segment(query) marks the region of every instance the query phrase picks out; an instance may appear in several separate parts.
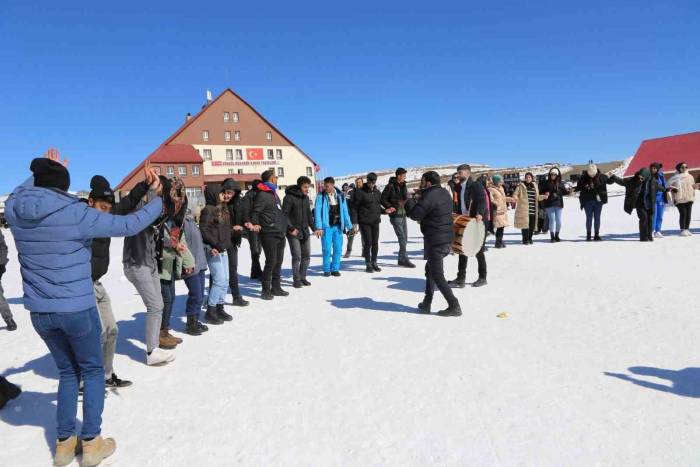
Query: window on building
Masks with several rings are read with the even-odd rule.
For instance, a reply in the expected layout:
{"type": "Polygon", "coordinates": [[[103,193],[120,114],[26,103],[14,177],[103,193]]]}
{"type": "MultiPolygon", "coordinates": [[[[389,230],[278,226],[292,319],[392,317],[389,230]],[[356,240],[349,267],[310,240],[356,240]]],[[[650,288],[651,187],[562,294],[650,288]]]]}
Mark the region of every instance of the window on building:
{"type": "Polygon", "coordinates": [[[207,130],[203,130],[202,133],[202,137],[203,141],[209,141],[209,131],[207,130]]]}
{"type": "Polygon", "coordinates": [[[231,132],[229,131],[225,131],[225,141],[230,141],[231,139],[231,132]]]}
{"type": "Polygon", "coordinates": [[[240,131],[235,131],[234,134],[234,140],[236,141],[240,141],[241,138],[240,131]]]}
{"type": "Polygon", "coordinates": [[[180,177],[183,177],[187,175],[187,167],[185,166],[178,166],[178,173],[180,177]]]}
{"type": "Polygon", "coordinates": [[[243,153],[241,149],[237,149],[235,150],[236,160],[243,160],[243,153]]]}
{"type": "Polygon", "coordinates": [[[170,177],[174,176],[174,167],[172,166],[168,166],[167,169],[167,176],[170,177]]]}
{"type": "Polygon", "coordinates": [[[274,151],[272,149],[268,149],[267,152],[267,159],[272,160],[274,160],[274,151]]]}
{"type": "Polygon", "coordinates": [[[267,131],[266,134],[266,140],[268,141],[272,141],[272,133],[271,131],[267,131]]]}
{"type": "Polygon", "coordinates": [[[229,112],[224,112],[223,114],[223,118],[224,122],[229,122],[230,118],[230,116],[229,112]]]}
{"type": "Polygon", "coordinates": [[[306,175],[309,177],[313,177],[313,168],[311,167],[306,167],[306,175]]]}
{"type": "Polygon", "coordinates": [[[212,159],[212,154],[211,149],[203,149],[204,156],[204,160],[211,161],[212,159]]]}
{"type": "Polygon", "coordinates": [[[233,150],[231,149],[226,149],[226,160],[229,161],[233,160],[233,150]]]}
{"type": "Polygon", "coordinates": [[[284,168],[282,167],[277,167],[277,176],[280,177],[284,177],[284,168]]]}
{"type": "Polygon", "coordinates": [[[228,174],[231,175],[235,173],[235,169],[228,169],[228,174]]]}
{"type": "Polygon", "coordinates": [[[232,114],[232,118],[233,122],[239,122],[239,113],[237,112],[233,112],[232,114]]]}
{"type": "Polygon", "coordinates": [[[243,169],[237,169],[237,174],[243,174],[243,169]]]}
{"type": "Polygon", "coordinates": [[[192,168],[192,176],[196,177],[200,175],[200,166],[197,165],[193,165],[192,168]]]}
{"type": "Polygon", "coordinates": [[[283,159],[282,151],[281,149],[277,149],[276,152],[276,158],[279,160],[283,159]]]}

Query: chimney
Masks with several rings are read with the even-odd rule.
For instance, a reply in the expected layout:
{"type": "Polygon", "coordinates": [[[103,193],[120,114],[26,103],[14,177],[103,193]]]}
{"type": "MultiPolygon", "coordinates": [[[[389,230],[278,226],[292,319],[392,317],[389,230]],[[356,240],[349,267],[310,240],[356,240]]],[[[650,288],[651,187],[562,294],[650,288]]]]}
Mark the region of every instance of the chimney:
{"type": "Polygon", "coordinates": [[[185,117],[185,122],[187,122],[192,119],[192,116],[190,112],[188,112],[185,117]]]}

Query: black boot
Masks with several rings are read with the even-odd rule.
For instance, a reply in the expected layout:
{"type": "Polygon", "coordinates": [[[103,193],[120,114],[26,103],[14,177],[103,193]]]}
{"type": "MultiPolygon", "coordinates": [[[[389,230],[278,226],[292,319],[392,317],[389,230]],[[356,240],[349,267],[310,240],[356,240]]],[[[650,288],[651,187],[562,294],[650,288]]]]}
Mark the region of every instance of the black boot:
{"type": "Polygon", "coordinates": [[[371,264],[374,271],[377,272],[381,272],[381,268],[378,265],[376,261],[373,261],[371,264]]]}
{"type": "Polygon", "coordinates": [[[554,237],[556,242],[560,242],[561,241],[559,236],[559,232],[556,232],[554,237]]]}
{"type": "Polygon", "coordinates": [[[407,259],[403,259],[405,260],[399,260],[398,262],[398,266],[408,268],[414,268],[416,267],[415,264],[414,264],[407,259]]]}
{"type": "Polygon", "coordinates": [[[553,232],[550,232],[550,243],[554,243],[556,242],[555,235],[553,232]]]}
{"type": "Polygon", "coordinates": [[[288,296],[289,294],[290,293],[282,289],[281,284],[278,282],[274,283],[273,284],[271,290],[272,295],[277,296],[288,296]]]}
{"type": "Polygon", "coordinates": [[[431,302],[430,302],[425,299],[423,301],[418,304],[418,307],[419,313],[424,314],[430,314],[431,312],[431,302]]]}
{"type": "Polygon", "coordinates": [[[303,286],[302,281],[298,279],[294,279],[293,283],[293,287],[296,288],[302,288],[303,286]]]}
{"type": "Polygon", "coordinates": [[[457,317],[462,315],[462,311],[458,302],[454,302],[456,303],[449,304],[448,308],[442,310],[437,313],[438,316],[447,317],[457,317]]]}
{"type": "Polygon", "coordinates": [[[11,317],[5,320],[7,327],[5,328],[9,331],[13,331],[17,330],[17,325],[13,318],[11,317]]]}
{"type": "Polygon", "coordinates": [[[342,274],[338,271],[332,271],[331,274],[333,277],[340,277],[341,275],[342,274]]]}
{"type": "Polygon", "coordinates": [[[116,373],[112,373],[112,376],[108,379],[105,380],[105,384],[106,388],[122,388],[131,386],[133,383],[128,380],[123,380],[117,377],[116,373]]]}
{"type": "Polygon", "coordinates": [[[3,377],[0,376],[0,408],[1,410],[8,401],[17,397],[21,394],[21,389],[17,386],[11,383],[3,377]]]}
{"type": "Polygon", "coordinates": [[[223,322],[218,316],[216,306],[207,306],[207,309],[205,313],[205,319],[207,323],[214,325],[219,325],[223,324],[223,322]]]}
{"type": "Polygon", "coordinates": [[[232,301],[232,305],[235,306],[244,307],[249,305],[249,302],[246,300],[240,295],[237,295],[233,297],[232,301]]]}
{"type": "Polygon", "coordinates": [[[487,285],[487,281],[485,277],[479,277],[478,280],[473,283],[472,282],[472,287],[481,287],[487,285]]]}
{"type": "Polygon", "coordinates": [[[594,241],[602,241],[602,239],[599,233],[600,232],[596,232],[594,237],[594,241]]]}
{"type": "Polygon", "coordinates": [[[225,312],[224,308],[224,304],[218,304],[216,308],[216,311],[217,315],[221,321],[232,321],[233,317],[229,314],[225,312]]]}
{"type": "Polygon", "coordinates": [[[465,277],[460,275],[458,275],[456,279],[449,281],[448,280],[448,285],[452,288],[464,288],[465,286],[465,277]]]}
{"type": "Polygon", "coordinates": [[[302,278],[304,279],[301,279],[301,282],[303,286],[310,286],[311,284],[306,278],[302,278]]]}
{"type": "Polygon", "coordinates": [[[592,231],[588,230],[587,231],[586,241],[591,241],[592,239],[591,232],[592,231]]]}
{"type": "Polygon", "coordinates": [[[366,272],[369,273],[373,273],[374,271],[374,269],[371,262],[366,262],[366,272]]]}
{"type": "Polygon", "coordinates": [[[197,315],[191,314],[193,315],[187,315],[187,322],[185,331],[188,335],[197,336],[201,335],[202,332],[198,325],[197,315]]]}
{"type": "Polygon", "coordinates": [[[271,283],[267,282],[263,282],[261,297],[264,300],[271,300],[275,297],[274,296],[271,291],[271,283]]]}

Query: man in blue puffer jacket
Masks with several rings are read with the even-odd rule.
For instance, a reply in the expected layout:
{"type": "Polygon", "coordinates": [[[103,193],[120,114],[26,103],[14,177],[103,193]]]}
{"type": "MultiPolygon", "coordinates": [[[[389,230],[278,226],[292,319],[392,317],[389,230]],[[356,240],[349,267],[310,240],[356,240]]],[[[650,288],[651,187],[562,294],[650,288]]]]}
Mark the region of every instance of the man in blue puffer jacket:
{"type": "Polygon", "coordinates": [[[335,180],[331,177],[326,177],[324,181],[324,191],[317,196],[314,209],[315,227],[317,231],[322,231],[322,247],[324,276],[340,276],[340,267],[343,244],[343,234],[353,228],[344,193],[335,187],[335,180]]]}
{"type": "MultiPolygon", "coordinates": [[[[162,200],[158,197],[142,209],[129,215],[119,216],[104,213],[89,207],[67,191],[70,184],[68,170],[56,160],[57,155],[53,158],[38,158],[33,160],[30,167],[34,177],[15,189],[6,202],[5,212],[16,243],[23,282],[25,308],[30,311],[32,324],[51,352],[60,374],[57,401],[57,441],[54,465],[66,465],[73,461],[77,446],[76,419],[79,379],[84,381],[82,439],[83,461],[84,465],[95,465],[115,451],[116,445],[113,439],[104,439],[100,436],[105,386],[105,381],[100,339],[101,326],[95,299],[91,271],[91,242],[93,238],[134,235],[152,223],[162,212],[162,200]]],[[[150,188],[158,190],[157,182],[150,188]]]]}

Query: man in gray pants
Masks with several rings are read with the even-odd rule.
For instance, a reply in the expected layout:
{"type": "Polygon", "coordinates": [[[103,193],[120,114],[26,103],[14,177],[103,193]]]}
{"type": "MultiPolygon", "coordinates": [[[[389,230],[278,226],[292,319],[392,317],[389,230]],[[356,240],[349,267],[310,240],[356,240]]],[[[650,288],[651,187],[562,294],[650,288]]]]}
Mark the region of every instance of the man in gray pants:
{"type": "Polygon", "coordinates": [[[415,268],[415,265],[409,260],[407,252],[408,231],[405,206],[408,199],[408,191],[406,183],[407,170],[403,168],[398,168],[395,173],[395,177],[391,177],[388,183],[382,192],[381,203],[389,215],[391,223],[395,232],[399,246],[398,263],[399,267],[415,268]]]}
{"type": "MultiPolygon", "coordinates": [[[[4,291],[0,282],[0,315],[7,325],[6,329],[9,331],[13,331],[17,329],[17,326],[13,318],[13,316],[9,306],[4,296],[4,291]]],[[[0,281],[5,272],[8,261],[8,250],[2,231],[0,231],[0,281]]]]}

